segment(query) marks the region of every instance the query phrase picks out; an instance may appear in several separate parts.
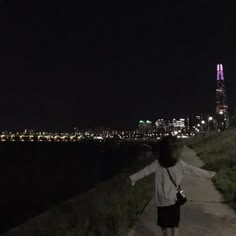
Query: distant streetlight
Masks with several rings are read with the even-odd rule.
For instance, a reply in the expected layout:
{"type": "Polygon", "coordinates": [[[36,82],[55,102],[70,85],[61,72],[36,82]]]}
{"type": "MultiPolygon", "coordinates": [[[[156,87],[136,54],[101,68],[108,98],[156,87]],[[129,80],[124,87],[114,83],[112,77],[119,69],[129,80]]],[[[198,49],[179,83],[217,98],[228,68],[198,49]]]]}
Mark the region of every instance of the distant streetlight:
{"type": "Polygon", "coordinates": [[[213,119],[214,118],[210,116],[208,119],[208,121],[212,121],[213,119]]]}

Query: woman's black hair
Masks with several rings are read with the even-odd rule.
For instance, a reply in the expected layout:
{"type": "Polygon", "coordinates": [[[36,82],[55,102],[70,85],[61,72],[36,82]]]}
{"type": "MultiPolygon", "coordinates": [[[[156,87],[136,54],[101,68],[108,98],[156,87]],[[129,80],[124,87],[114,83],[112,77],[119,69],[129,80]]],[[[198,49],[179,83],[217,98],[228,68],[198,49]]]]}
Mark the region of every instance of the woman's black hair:
{"type": "Polygon", "coordinates": [[[178,149],[180,149],[180,147],[177,142],[177,138],[173,136],[165,136],[160,140],[159,147],[159,151],[158,160],[159,164],[163,167],[169,167],[173,166],[177,163],[179,156],[178,149]]]}

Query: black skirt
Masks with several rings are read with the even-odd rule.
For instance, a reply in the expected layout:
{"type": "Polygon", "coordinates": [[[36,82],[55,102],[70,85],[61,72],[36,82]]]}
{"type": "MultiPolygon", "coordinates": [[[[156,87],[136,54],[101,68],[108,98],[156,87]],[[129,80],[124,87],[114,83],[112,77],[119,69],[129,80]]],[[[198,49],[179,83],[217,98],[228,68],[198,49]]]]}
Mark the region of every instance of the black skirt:
{"type": "Polygon", "coordinates": [[[173,205],[161,207],[157,207],[157,225],[159,225],[161,227],[168,228],[179,227],[180,215],[180,206],[176,204],[173,205]]]}

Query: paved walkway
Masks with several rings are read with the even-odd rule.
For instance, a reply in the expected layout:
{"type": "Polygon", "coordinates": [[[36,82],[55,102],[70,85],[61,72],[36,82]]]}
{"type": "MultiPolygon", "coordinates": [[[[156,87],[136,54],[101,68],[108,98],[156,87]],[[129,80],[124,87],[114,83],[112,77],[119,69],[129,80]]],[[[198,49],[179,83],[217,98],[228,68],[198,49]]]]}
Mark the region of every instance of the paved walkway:
{"type": "MultiPolygon", "coordinates": [[[[190,201],[181,208],[181,216],[179,236],[236,236],[236,214],[232,209],[225,204],[221,203],[223,200],[221,195],[215,188],[211,180],[196,177],[186,176],[183,181],[182,186],[189,200],[190,201]]],[[[127,236],[162,236],[159,228],[156,224],[157,217],[156,212],[156,207],[154,199],[152,199],[145,209],[143,213],[139,218],[134,227],[130,231],[127,236]]],[[[203,165],[202,161],[197,157],[195,152],[189,148],[185,147],[182,158],[186,163],[200,167],[203,165]]]]}

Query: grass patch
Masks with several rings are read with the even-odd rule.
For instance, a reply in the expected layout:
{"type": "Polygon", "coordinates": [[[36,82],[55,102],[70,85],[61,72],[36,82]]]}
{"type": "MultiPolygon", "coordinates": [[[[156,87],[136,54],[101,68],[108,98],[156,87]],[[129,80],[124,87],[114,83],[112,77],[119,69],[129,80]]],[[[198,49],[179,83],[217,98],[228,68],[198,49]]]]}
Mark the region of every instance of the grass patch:
{"type": "Polygon", "coordinates": [[[228,130],[223,132],[211,133],[201,137],[195,137],[190,140],[189,141],[188,145],[195,150],[200,158],[205,164],[203,168],[214,171],[218,174],[212,179],[216,187],[222,194],[226,202],[228,202],[236,211],[236,145],[235,147],[236,139],[236,129],[228,130]]]}

